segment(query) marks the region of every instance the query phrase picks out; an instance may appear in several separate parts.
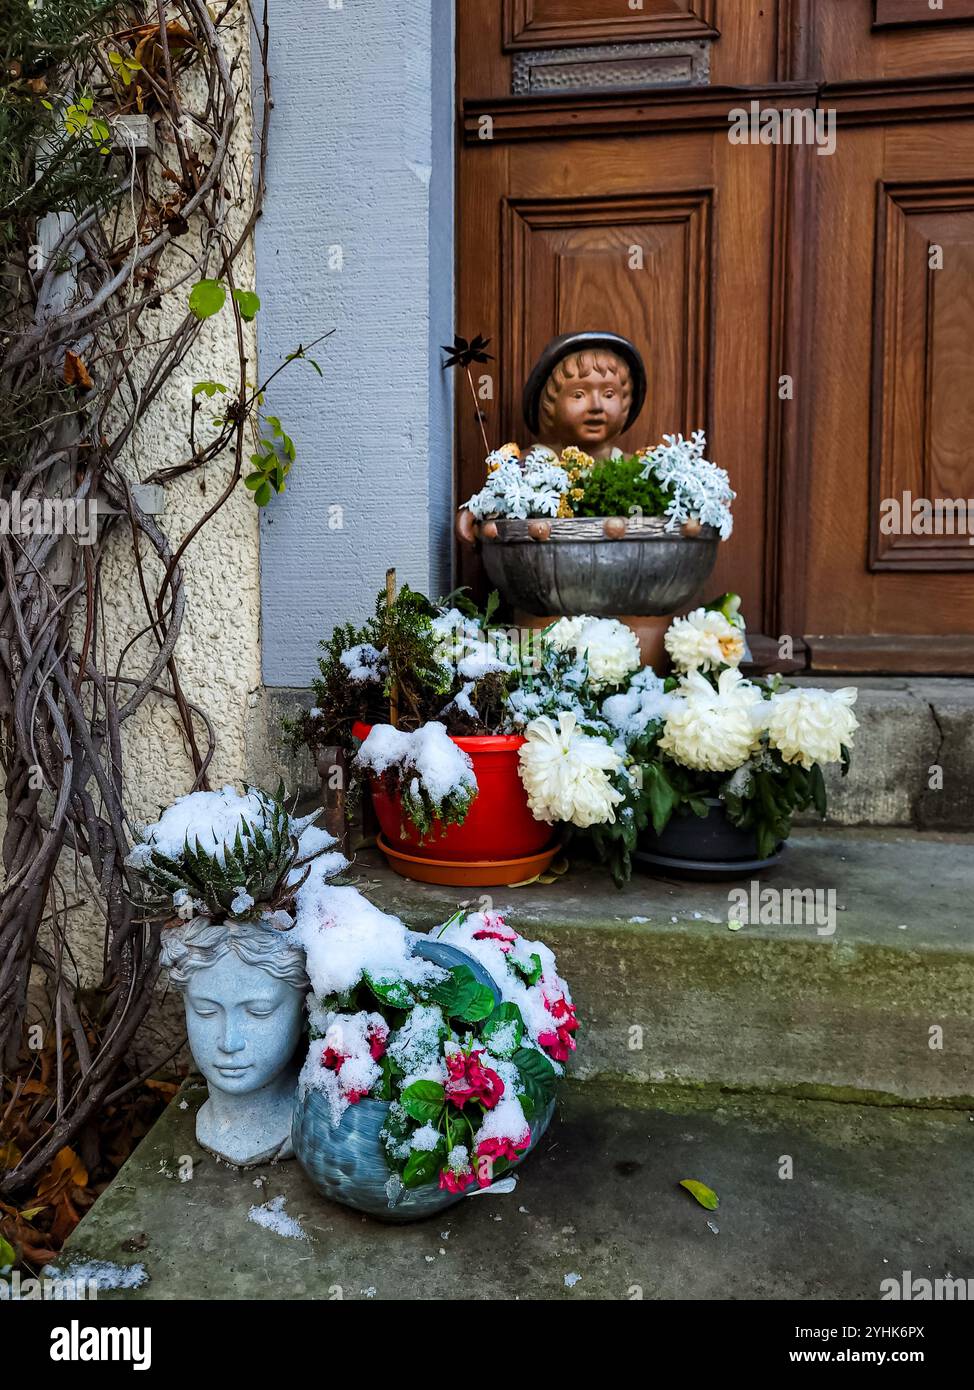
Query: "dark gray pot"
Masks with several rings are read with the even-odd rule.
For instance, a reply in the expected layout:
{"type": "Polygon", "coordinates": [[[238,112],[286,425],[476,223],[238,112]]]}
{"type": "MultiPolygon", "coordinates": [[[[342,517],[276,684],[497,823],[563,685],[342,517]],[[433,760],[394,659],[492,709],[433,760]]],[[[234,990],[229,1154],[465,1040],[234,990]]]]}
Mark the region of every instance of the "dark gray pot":
{"type": "Polygon", "coordinates": [[[707,798],[709,809],[706,819],[690,815],[674,815],[661,835],[656,835],[651,826],[640,836],[638,848],[632,857],[636,864],[653,872],[698,878],[729,878],[748,875],[778,863],[784,848],[780,844],[772,856],[760,857],[755,834],[732,825],[727,818],[723,804],[718,798],[707,798]]]}
{"type": "Polygon", "coordinates": [[[601,518],[556,518],[547,523],[550,533],[547,540],[532,539],[528,527],[538,528],[534,521],[496,520],[497,539],[482,538],[483,559],[490,580],[515,607],[535,615],[662,616],[682,609],[707,581],[716,561],[720,537],[714,528],[704,526],[696,536],[684,536],[679,530],[666,532],[664,518],[627,519],[624,535],[616,540],[605,536],[601,518]]]}
{"type": "MultiPolygon", "coordinates": [[[[440,1190],[436,1182],[408,1191],[401,1186],[391,1202],[389,1194],[390,1171],[380,1137],[390,1107],[388,1102],[367,1099],[347,1108],[336,1126],[326,1099],[320,1092],[312,1091],[296,1099],[292,1127],[292,1141],[297,1160],[314,1187],[323,1196],[388,1222],[401,1223],[429,1217],[457,1203],[463,1195],[440,1190]]],[[[453,946],[421,938],[414,947],[416,954],[445,968],[466,964],[481,983],[491,988],[498,1003],[502,1000],[495,983],[478,961],[453,946]]],[[[518,1162],[530,1152],[548,1127],[554,1111],[554,1101],[531,1125],[531,1145],[518,1162]]]]}

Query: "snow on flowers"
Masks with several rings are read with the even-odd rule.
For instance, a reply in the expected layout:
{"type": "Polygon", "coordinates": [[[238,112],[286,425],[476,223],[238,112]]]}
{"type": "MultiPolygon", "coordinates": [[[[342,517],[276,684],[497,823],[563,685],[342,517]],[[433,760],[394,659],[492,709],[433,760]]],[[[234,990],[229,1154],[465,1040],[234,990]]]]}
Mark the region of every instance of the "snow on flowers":
{"type": "Polygon", "coordinates": [[[559,455],[546,446],[536,445],[523,455],[516,444],[507,444],[486,458],[487,475],[484,487],[464,504],[477,522],[491,518],[570,517],[636,514],[664,517],[667,530],[675,530],[691,519],[713,527],[724,540],[733,532],[731,509],[735,496],[726,471],[705,458],[706,438],[702,431],[694,431],[688,441],[681,434],[665,435],[657,446],[640,450],[635,455],[596,460],[572,445],[559,455]]]}
{"type": "Polygon", "coordinates": [[[410,953],[416,940],[397,919],[386,918],[381,936],[359,914],[377,911],[357,895],[358,904],[345,900],[344,936],[339,920],[323,921],[318,948],[308,954],[314,996],[309,1006],[312,1040],[299,1082],[300,1095],[316,1090],[324,1096],[333,1125],[338,1125],[347,1109],[368,1099],[389,1105],[381,1136],[394,1191],[398,1183],[408,1189],[435,1182],[449,1191],[462,1192],[475,1183],[483,1187],[521,1157],[531,1143],[532,1121],[541,1120],[553,1100],[555,1081],[574,1045],[578,1023],[567,985],[558,975],[554,956],[543,943],[525,940],[497,914],[457,915],[434,936],[461,949],[474,961],[444,970],[410,953]],[[486,974],[477,975],[472,967],[479,962],[486,974]]]}

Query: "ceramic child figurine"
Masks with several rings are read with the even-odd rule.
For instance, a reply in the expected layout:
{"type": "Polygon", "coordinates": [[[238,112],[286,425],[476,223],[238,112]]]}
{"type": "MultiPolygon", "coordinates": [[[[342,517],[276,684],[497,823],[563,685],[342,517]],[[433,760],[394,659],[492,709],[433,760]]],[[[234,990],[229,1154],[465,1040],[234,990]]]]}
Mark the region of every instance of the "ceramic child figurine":
{"type": "Polygon", "coordinates": [[[309,987],[303,950],[289,942],[288,934],[251,922],[215,924],[202,917],[164,933],[162,959],[174,986],[184,994],[188,1038],[194,1061],[208,1083],[209,1096],[197,1114],[196,1133],[200,1145],[236,1166],[249,1166],[293,1156],[290,1135],[297,1076],[295,1053],[302,1033],[304,1000],[309,987]]]}
{"type": "MultiPolygon", "coordinates": [[[[559,455],[567,446],[575,446],[597,460],[619,454],[614,441],[632,425],[642,409],[646,393],[646,375],[642,357],[633,343],[617,334],[597,332],[579,332],[558,336],[547,345],[531,372],[524,388],[522,405],[525,422],[538,441],[559,455]]],[[[467,510],[459,510],[456,529],[463,542],[474,543],[476,522],[467,510]]]]}

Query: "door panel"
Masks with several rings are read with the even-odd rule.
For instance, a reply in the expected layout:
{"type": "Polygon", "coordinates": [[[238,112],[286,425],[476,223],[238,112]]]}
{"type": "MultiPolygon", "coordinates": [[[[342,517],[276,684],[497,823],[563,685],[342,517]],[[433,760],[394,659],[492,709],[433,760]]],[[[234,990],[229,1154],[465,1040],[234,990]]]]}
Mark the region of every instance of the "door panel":
{"type": "MultiPolygon", "coordinates": [[[[458,173],[458,332],[492,337],[494,396],[484,407],[491,442],[524,437],[518,397],[528,368],[548,338],[567,329],[605,327],[631,335],[648,362],[649,394],[642,418],[622,443],[638,447],[668,432],[707,428],[711,458],[728,469],[737,493],[734,537],[724,546],[709,591],[736,589],[768,652],[787,634],[816,670],[974,673],[974,521],[967,506],[951,507],[935,534],[887,533],[888,502],[904,495],[961,504],[974,497],[974,74],[974,0],[945,0],[953,21],[907,0],[649,0],[638,10],[601,0],[457,0],[462,145],[458,173]],[[706,49],[710,81],[603,90],[595,75],[590,90],[515,94],[513,67],[539,48],[572,47],[584,73],[599,47],[645,49],[651,26],[684,26],[678,40],[706,49]],[[727,112],[754,101],[762,108],[817,107],[837,117],[836,151],[822,156],[811,146],[730,145],[727,112]],[[704,24],[714,32],[695,40],[683,29],[704,24]]],[[[458,396],[458,497],[481,486],[483,448],[474,409],[458,396]]],[[[481,583],[478,558],[460,555],[462,582],[481,583]]]]}
{"type": "MultiPolygon", "coordinates": [[[[605,328],[632,337],[645,357],[650,389],[640,420],[619,443],[629,449],[656,442],[666,433],[707,429],[710,457],[728,469],[736,490],[735,530],[701,599],[732,586],[739,591],[753,616],[764,612],[769,551],[767,455],[770,405],[770,322],[773,284],[775,157],[768,147],[739,149],[726,140],[726,115],[715,130],[606,140],[526,141],[503,147],[475,147],[461,164],[461,201],[473,220],[461,230],[461,248],[480,242],[476,274],[460,275],[459,332],[483,332],[492,339],[494,398],[482,411],[490,444],[526,439],[519,394],[531,365],[549,338],[570,329],[605,328]],[[731,160],[737,172],[732,187],[727,170],[731,160]]],[[[483,484],[483,446],[471,401],[460,398],[458,495],[462,500],[483,484]]],[[[478,558],[461,550],[461,581],[481,583],[478,558]]]]}
{"type": "MultiPolygon", "coordinates": [[[[882,501],[908,491],[927,500],[974,497],[974,476],[970,448],[971,403],[974,392],[974,315],[970,314],[973,219],[969,186],[974,173],[974,125],[946,121],[933,130],[906,125],[841,130],[835,155],[819,162],[816,195],[821,228],[810,379],[814,405],[807,457],[812,480],[802,614],[803,634],[810,639],[869,637],[876,643],[901,635],[928,639],[935,649],[938,636],[974,636],[974,567],[967,537],[882,536],[878,527],[882,501]],[[930,269],[930,247],[943,245],[944,271],[930,269]]],[[[957,644],[942,644],[957,659],[957,644]]]]}

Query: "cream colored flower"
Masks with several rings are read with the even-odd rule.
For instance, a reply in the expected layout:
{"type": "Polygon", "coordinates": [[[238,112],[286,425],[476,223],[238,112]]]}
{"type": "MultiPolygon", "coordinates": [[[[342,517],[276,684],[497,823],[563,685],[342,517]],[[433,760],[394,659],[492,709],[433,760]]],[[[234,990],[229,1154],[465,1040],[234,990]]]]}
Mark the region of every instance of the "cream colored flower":
{"type": "Polygon", "coordinates": [[[741,766],[758,747],[765,727],[766,704],[759,689],[747,682],[736,669],[724,669],[719,676],[717,691],[698,671],[690,672],[674,695],[658,746],[678,763],[692,769],[716,772],[730,772],[741,766]]]}
{"type": "Polygon", "coordinates": [[[581,828],[615,821],[614,807],[625,798],[612,786],[609,774],[619,770],[623,760],[606,742],[579,732],[575,715],[563,712],[558,717],[558,726],[546,715],[531,721],[525,730],[526,741],[519,750],[520,776],[528,796],[530,808],[537,820],[570,822],[581,828]]]}
{"type": "Polygon", "coordinates": [[[573,649],[588,660],[590,685],[595,692],[606,686],[619,684],[642,665],[638,641],[630,628],[617,620],[584,616],[560,619],[547,634],[548,639],[558,651],[573,649]]]}
{"type": "Polygon", "coordinates": [[[698,670],[707,671],[723,665],[738,667],[744,655],[745,646],[743,633],[720,612],[698,608],[683,618],[674,619],[664,638],[665,646],[678,672],[698,670]]]}
{"type": "Polygon", "coordinates": [[[841,760],[841,745],[851,746],[854,731],[858,728],[858,721],[852,711],[859,691],[849,687],[833,691],[815,688],[795,688],[775,694],[770,701],[768,732],[771,746],[779,750],[785,762],[799,763],[807,770],[815,763],[824,764],[841,760]]]}

